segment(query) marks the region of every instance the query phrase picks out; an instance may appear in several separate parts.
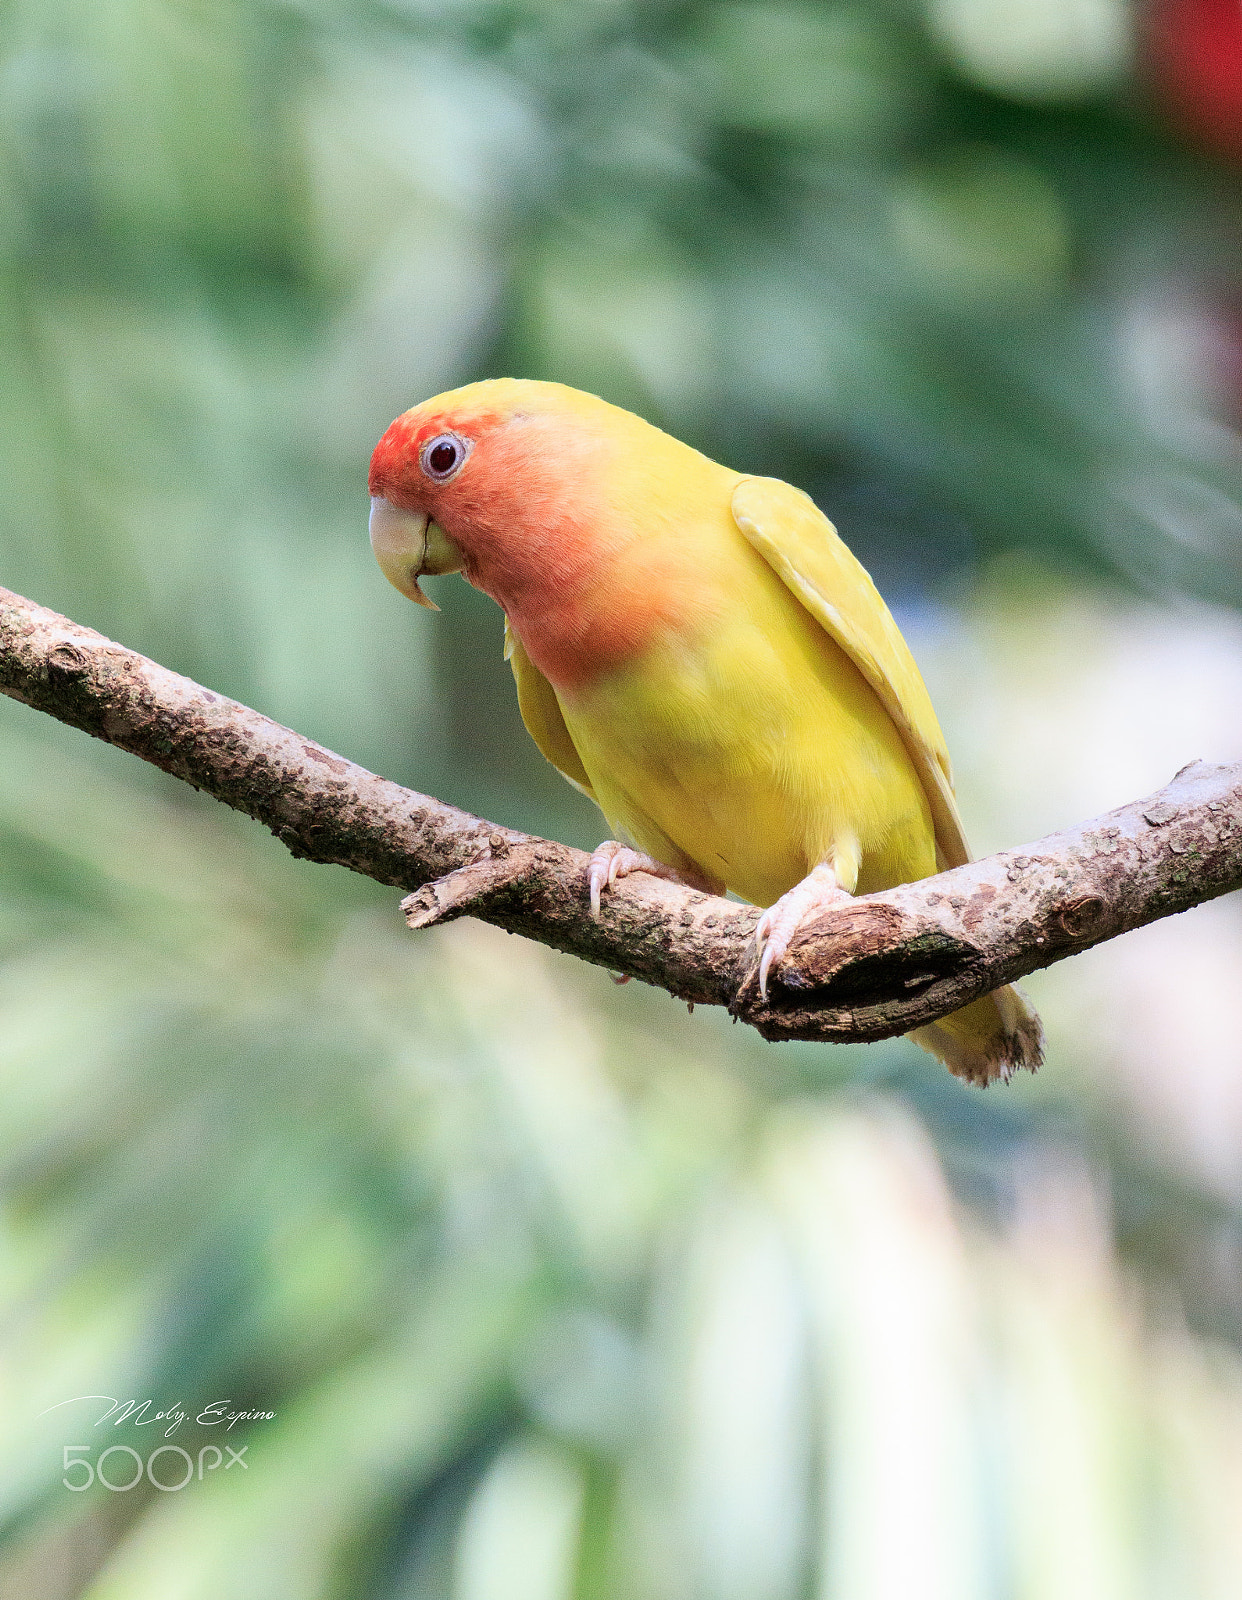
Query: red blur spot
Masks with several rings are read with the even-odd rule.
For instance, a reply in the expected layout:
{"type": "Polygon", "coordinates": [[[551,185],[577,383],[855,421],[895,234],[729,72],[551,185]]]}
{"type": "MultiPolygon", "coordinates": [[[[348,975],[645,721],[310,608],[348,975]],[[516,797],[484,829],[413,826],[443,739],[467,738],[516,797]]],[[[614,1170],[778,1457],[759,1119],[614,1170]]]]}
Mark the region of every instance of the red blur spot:
{"type": "Polygon", "coordinates": [[[1242,160],[1242,0],[1153,0],[1147,11],[1145,33],[1149,72],[1171,118],[1192,138],[1223,155],[1242,160]]]}

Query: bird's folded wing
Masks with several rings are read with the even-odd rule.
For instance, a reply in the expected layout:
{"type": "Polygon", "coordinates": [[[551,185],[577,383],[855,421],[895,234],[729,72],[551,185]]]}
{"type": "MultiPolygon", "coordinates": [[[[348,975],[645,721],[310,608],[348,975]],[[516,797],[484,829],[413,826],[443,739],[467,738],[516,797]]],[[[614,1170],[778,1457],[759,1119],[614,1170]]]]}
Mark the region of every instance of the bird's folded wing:
{"type": "Polygon", "coordinates": [[[735,487],[731,504],[735,522],[743,534],[854,663],[898,728],[926,793],[934,825],[939,863],[943,870],[970,860],[952,788],[950,761],[941,729],[916,663],[868,573],[839,538],[832,524],[805,493],[777,479],[745,478],[735,487]]]}
{"type": "Polygon", "coordinates": [[[513,632],[506,616],[504,628],[504,654],[511,667],[516,684],[520,712],[525,726],[541,753],[574,786],[595,802],[596,797],[585,769],[567,728],[553,688],[527,655],[520,641],[513,632]]]}

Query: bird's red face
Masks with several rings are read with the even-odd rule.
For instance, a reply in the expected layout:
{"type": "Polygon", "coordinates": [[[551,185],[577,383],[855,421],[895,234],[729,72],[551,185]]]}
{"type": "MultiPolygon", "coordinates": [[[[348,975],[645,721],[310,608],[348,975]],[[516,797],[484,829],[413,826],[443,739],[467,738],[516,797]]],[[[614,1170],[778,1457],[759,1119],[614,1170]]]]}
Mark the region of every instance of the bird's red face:
{"type": "Polygon", "coordinates": [[[372,543],[381,568],[397,589],[421,605],[431,605],[418,586],[421,576],[457,572],[501,605],[529,657],[554,685],[568,688],[636,655],[656,626],[681,606],[684,588],[666,580],[651,559],[635,561],[631,553],[650,528],[654,504],[642,469],[665,437],[636,417],[563,385],[499,378],[440,395],[403,414],[388,428],[373,454],[370,475],[372,543]]]}
{"type": "Polygon", "coordinates": [[[419,588],[419,577],[459,571],[511,612],[537,589],[545,596],[565,593],[567,584],[599,555],[597,502],[611,445],[603,430],[528,404],[506,407],[466,390],[435,398],[395,419],[373,453],[370,474],[372,544],[383,573],[400,591],[421,605],[432,605],[419,588]]]}

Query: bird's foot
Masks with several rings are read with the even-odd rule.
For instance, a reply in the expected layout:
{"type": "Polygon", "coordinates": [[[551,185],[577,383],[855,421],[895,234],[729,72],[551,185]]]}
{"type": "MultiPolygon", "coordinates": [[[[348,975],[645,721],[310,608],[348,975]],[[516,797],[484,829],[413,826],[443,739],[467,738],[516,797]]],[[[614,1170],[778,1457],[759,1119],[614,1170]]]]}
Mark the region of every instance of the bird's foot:
{"type": "Polygon", "coordinates": [[[641,872],[675,882],[686,881],[674,869],[650,856],[614,840],[608,840],[600,844],[593,852],[588,869],[591,908],[594,916],[599,918],[602,892],[606,887],[611,888],[618,879],[635,872],[641,872]]]}
{"type": "Polygon", "coordinates": [[[797,929],[810,916],[850,900],[853,896],[839,886],[833,866],[822,862],[763,913],[756,927],[755,935],[760,957],[758,980],[761,995],[766,1001],[768,976],[771,968],[782,960],[797,929]]]}

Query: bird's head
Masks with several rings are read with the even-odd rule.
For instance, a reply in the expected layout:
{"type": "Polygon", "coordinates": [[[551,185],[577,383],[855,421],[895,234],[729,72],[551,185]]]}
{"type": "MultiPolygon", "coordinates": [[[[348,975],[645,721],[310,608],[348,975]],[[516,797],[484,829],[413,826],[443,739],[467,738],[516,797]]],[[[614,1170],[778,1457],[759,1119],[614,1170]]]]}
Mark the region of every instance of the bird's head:
{"type": "Polygon", "coordinates": [[[617,450],[617,419],[628,416],[596,398],[556,384],[498,378],[435,396],[401,415],[389,426],[372,455],[370,537],[381,570],[396,588],[420,605],[435,608],[418,585],[421,576],[460,572],[507,607],[535,582],[547,587],[583,560],[602,523],[594,513],[608,461],[617,450]]]}

